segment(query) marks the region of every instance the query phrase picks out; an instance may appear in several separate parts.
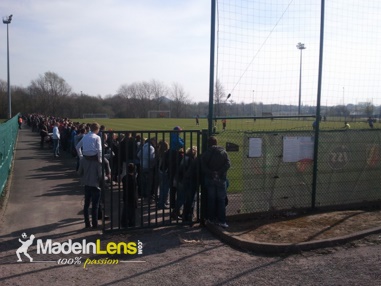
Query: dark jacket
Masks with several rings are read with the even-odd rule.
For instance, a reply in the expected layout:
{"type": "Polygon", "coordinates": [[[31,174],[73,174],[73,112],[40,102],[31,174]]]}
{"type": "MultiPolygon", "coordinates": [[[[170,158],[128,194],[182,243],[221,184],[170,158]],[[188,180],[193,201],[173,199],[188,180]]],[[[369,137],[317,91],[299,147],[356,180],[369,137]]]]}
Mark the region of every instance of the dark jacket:
{"type": "Polygon", "coordinates": [[[216,146],[212,146],[207,149],[201,156],[201,164],[202,172],[204,173],[205,177],[214,180],[226,180],[227,172],[231,165],[229,157],[227,153],[223,147],[216,146]]]}
{"type": "Polygon", "coordinates": [[[133,207],[137,207],[138,200],[137,187],[137,183],[136,179],[135,174],[131,173],[133,174],[129,174],[125,175],[122,179],[123,191],[123,202],[128,204],[129,206],[133,207]]]}
{"type": "Polygon", "coordinates": [[[193,183],[197,181],[198,179],[198,172],[199,168],[198,167],[198,157],[194,158],[193,156],[185,155],[182,160],[179,167],[179,181],[186,183],[192,182],[193,183]]]}

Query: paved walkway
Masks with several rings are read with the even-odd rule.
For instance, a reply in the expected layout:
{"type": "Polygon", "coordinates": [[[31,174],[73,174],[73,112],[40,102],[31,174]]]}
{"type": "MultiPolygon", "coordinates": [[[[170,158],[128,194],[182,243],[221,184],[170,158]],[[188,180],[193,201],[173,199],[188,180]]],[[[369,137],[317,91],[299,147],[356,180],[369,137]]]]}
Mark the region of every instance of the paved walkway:
{"type": "Polygon", "coordinates": [[[82,189],[79,185],[79,181],[75,174],[75,160],[67,153],[61,153],[61,158],[54,158],[52,152],[47,146],[42,150],[39,145],[39,134],[25,127],[20,130],[16,146],[13,170],[9,180],[8,185],[11,191],[7,193],[8,197],[8,201],[5,207],[0,210],[1,217],[0,232],[0,242],[6,241],[19,238],[22,233],[53,237],[58,235],[63,236],[68,236],[74,233],[82,231],[83,227],[83,215],[78,211],[82,209],[82,189]]]}

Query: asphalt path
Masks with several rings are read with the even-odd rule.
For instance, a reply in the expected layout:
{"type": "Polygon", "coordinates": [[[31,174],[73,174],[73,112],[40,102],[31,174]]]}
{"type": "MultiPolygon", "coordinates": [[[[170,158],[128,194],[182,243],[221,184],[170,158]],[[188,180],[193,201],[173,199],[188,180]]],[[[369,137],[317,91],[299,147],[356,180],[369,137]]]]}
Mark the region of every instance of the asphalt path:
{"type": "Polygon", "coordinates": [[[61,152],[61,158],[54,158],[52,151],[46,146],[42,150],[39,145],[39,137],[37,133],[33,132],[24,126],[19,132],[15,153],[13,168],[8,186],[9,186],[8,201],[3,211],[7,215],[3,215],[2,222],[0,228],[1,239],[15,237],[19,237],[23,232],[36,235],[43,233],[46,235],[53,234],[60,234],[77,231],[83,227],[82,216],[79,210],[81,210],[82,196],[82,190],[79,185],[78,179],[75,175],[75,160],[67,153],[61,152]]]}

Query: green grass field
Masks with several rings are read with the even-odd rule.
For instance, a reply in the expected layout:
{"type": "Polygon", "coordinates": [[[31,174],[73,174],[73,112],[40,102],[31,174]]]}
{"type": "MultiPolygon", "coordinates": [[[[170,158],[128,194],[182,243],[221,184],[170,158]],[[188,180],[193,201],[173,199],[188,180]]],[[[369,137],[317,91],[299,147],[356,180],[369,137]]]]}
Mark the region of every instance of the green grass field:
{"type": "MultiPolygon", "coordinates": [[[[227,131],[223,133],[221,121],[217,122],[217,132],[216,136],[218,140],[218,145],[225,147],[227,142],[234,143],[239,146],[239,152],[229,152],[229,156],[231,160],[231,168],[228,175],[230,182],[229,193],[240,193],[243,188],[242,163],[243,157],[243,144],[242,133],[237,131],[307,131],[311,131],[311,137],[313,133],[312,124],[313,120],[287,120],[283,119],[273,120],[268,119],[258,120],[239,119],[235,120],[229,119],[227,123],[227,131]]],[[[122,131],[171,131],[176,126],[181,126],[183,130],[198,130],[207,129],[207,119],[200,119],[200,125],[196,126],[195,119],[170,119],[166,118],[152,119],[107,119],[101,118],[99,119],[74,119],[72,121],[87,122],[97,122],[106,126],[106,130],[122,131]]],[[[344,130],[344,121],[321,121],[319,127],[323,130],[344,130]]],[[[351,129],[368,129],[369,127],[365,121],[359,122],[349,122],[351,129]]],[[[183,133],[187,148],[195,144],[195,138],[191,139],[188,133],[183,133]]],[[[159,140],[164,137],[167,142],[170,134],[166,132],[162,134],[158,134],[159,140]]],[[[375,123],[375,128],[381,127],[381,123],[375,123]]],[[[147,132],[143,132],[144,137],[149,136],[147,132]]]]}
{"type": "MultiPolygon", "coordinates": [[[[94,121],[106,126],[106,130],[123,131],[164,130],[171,130],[176,126],[180,126],[185,130],[198,130],[207,129],[208,127],[207,119],[204,118],[200,119],[200,125],[196,127],[195,119],[187,119],[181,118],[177,119],[169,118],[159,118],[129,119],[113,119],[97,118],[95,119],[72,119],[73,121],[86,123],[94,121]]],[[[262,120],[258,119],[255,121],[251,119],[239,119],[235,120],[231,119],[227,121],[227,130],[237,130],[263,131],[286,130],[312,130],[312,124],[313,120],[281,119],[276,120],[264,119],[262,120]]],[[[323,130],[337,130],[344,129],[344,121],[321,121],[319,127],[323,130]]],[[[349,122],[351,129],[365,129],[369,128],[365,121],[349,122]]],[[[217,132],[221,131],[222,127],[221,121],[218,121],[216,126],[217,128],[217,132]]],[[[375,123],[375,128],[381,127],[381,123],[375,123]]]]}
{"type": "Polygon", "coordinates": [[[207,128],[207,123],[206,119],[200,119],[200,126],[196,126],[194,119],[183,119],[161,118],[147,118],[137,119],[133,118],[129,119],[113,119],[97,118],[95,119],[73,119],[71,121],[88,123],[89,122],[97,122],[102,125],[105,125],[107,130],[111,129],[115,131],[127,131],[160,130],[172,130],[176,126],[181,126],[182,129],[186,130],[203,129],[207,128]]]}

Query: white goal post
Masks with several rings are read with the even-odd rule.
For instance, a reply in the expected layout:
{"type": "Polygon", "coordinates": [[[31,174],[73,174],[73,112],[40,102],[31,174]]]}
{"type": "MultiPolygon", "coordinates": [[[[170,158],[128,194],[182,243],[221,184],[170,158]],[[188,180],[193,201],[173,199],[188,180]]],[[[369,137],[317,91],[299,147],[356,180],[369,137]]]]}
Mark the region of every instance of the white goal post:
{"type": "Polygon", "coordinates": [[[171,118],[171,114],[170,110],[149,110],[148,113],[148,118],[171,118]]]}
{"type": "Polygon", "coordinates": [[[109,114],[103,113],[84,113],[83,115],[83,119],[88,118],[109,118],[108,115],[109,114]]]}

